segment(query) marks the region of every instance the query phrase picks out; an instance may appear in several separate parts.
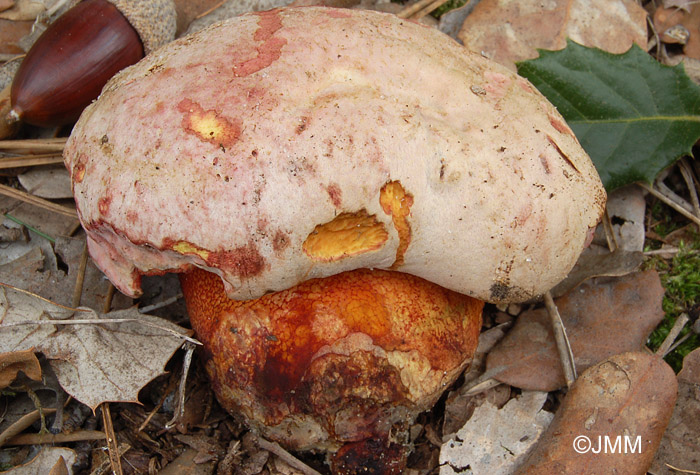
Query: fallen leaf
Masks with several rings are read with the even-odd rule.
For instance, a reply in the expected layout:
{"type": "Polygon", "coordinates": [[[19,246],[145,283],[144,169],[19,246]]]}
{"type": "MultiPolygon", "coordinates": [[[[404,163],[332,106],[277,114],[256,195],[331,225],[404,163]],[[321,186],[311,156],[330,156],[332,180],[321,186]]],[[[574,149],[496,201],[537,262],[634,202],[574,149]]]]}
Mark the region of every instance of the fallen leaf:
{"type": "Polygon", "coordinates": [[[455,436],[443,444],[440,453],[440,475],[496,473],[509,473],[523,461],[524,457],[550,423],[554,415],[541,409],[547,398],[547,392],[524,391],[518,398],[512,399],[500,409],[486,401],[483,405],[477,408],[469,420],[455,436]]]}
{"type": "Polygon", "coordinates": [[[684,54],[688,57],[696,59],[700,59],[700,37],[697,33],[700,29],[700,8],[696,2],[688,9],[668,8],[657,8],[654,13],[653,20],[654,26],[662,42],[671,44],[678,43],[682,44],[684,54]]]}
{"type": "Polygon", "coordinates": [[[564,295],[585,281],[595,277],[619,277],[627,275],[635,271],[640,267],[644,260],[644,253],[636,251],[632,252],[619,249],[613,252],[596,253],[587,248],[581,255],[574,267],[567,277],[551,290],[552,297],[559,297],[564,295]]]}
{"type": "Polygon", "coordinates": [[[440,16],[438,29],[449,36],[458,41],[458,35],[466,19],[473,11],[480,0],[467,0],[465,4],[461,7],[452,9],[440,16]]]}
{"type": "Polygon", "coordinates": [[[165,365],[172,355],[184,343],[180,335],[186,335],[192,332],[159,318],[142,314],[135,308],[102,314],[89,310],[74,311],[11,288],[1,287],[0,292],[0,352],[25,350],[33,347],[48,358],[62,387],[73,397],[94,410],[103,402],[137,402],[139,390],[158,375],[163,374],[165,365]],[[81,319],[99,320],[83,324],[63,324],[57,329],[58,324],[19,324],[23,322],[58,320],[68,321],[81,319]]]}
{"type": "Polygon", "coordinates": [[[70,175],[64,166],[58,167],[35,167],[24,173],[17,176],[21,184],[30,194],[44,198],[50,199],[73,198],[70,175]]]}
{"type": "Polygon", "coordinates": [[[645,219],[646,203],[643,189],[636,185],[630,185],[612,191],[608,196],[606,204],[607,212],[610,219],[618,248],[627,251],[643,251],[645,242],[645,219]]]}
{"type": "Polygon", "coordinates": [[[639,181],[652,182],[661,171],[681,156],[690,153],[692,147],[700,136],[700,89],[685,73],[681,65],[670,67],[661,64],[636,45],[622,55],[614,55],[568,41],[566,49],[559,51],[540,51],[539,58],[518,63],[518,73],[525,77],[557,107],[594,163],[603,183],[608,191],[639,181]]]}
{"type": "Polygon", "coordinates": [[[27,203],[23,203],[8,197],[0,196],[0,210],[3,214],[8,212],[15,218],[32,226],[37,229],[54,238],[61,236],[71,236],[80,225],[78,220],[61,215],[55,212],[46,210],[27,203]]]}
{"type": "Polygon", "coordinates": [[[53,471],[57,465],[60,467],[62,462],[65,467],[71,467],[77,460],[77,455],[75,451],[71,449],[62,447],[44,447],[31,461],[3,472],[3,475],[33,475],[58,474],[62,472],[53,471]]]}
{"type": "Polygon", "coordinates": [[[0,54],[25,54],[25,52],[20,45],[20,39],[30,33],[33,21],[13,21],[0,18],[0,54]]]}
{"type": "Polygon", "coordinates": [[[46,7],[42,2],[35,0],[17,0],[14,6],[0,13],[0,18],[15,21],[34,21],[38,16],[46,11],[46,7]]]}
{"type": "Polygon", "coordinates": [[[655,475],[674,475],[680,473],[691,473],[700,469],[700,349],[695,349],[684,358],[682,371],[678,374],[678,397],[674,411],[649,472],[655,475]],[[674,470],[670,467],[675,467],[681,470],[674,470]]]}
{"type": "Polygon", "coordinates": [[[698,2],[695,0],[663,0],[663,4],[664,8],[676,8],[683,9],[690,12],[690,6],[698,2]]]}
{"type": "MultiPolygon", "coordinates": [[[[587,282],[555,301],[568,335],[577,369],[581,371],[621,351],[636,351],[644,346],[648,336],[665,315],[661,307],[664,290],[656,271],[650,270],[633,274],[605,282],[587,282]]],[[[518,318],[514,327],[487,356],[487,371],[496,373],[494,378],[509,385],[525,389],[547,391],[557,390],[566,385],[549,318],[544,307],[522,313],[518,318]]]]}
{"type": "Polygon", "coordinates": [[[0,12],[8,9],[14,6],[16,1],[12,0],[0,0],[0,12]]]}
{"type": "Polygon", "coordinates": [[[4,389],[12,383],[17,376],[18,372],[23,372],[29,378],[35,381],[41,381],[41,366],[33,350],[27,350],[0,354],[0,389],[4,389]]]}
{"type": "Polygon", "coordinates": [[[660,357],[640,352],[617,354],[583,372],[572,386],[549,427],[523,465],[516,473],[521,474],[584,473],[615,473],[638,474],[645,473],[651,464],[671,415],[676,398],[677,384],[674,372],[660,357]]]}
{"type": "Polygon", "coordinates": [[[466,19],[458,36],[465,46],[474,51],[480,52],[515,71],[515,62],[537,57],[537,49],[558,50],[566,47],[566,38],[571,38],[578,43],[616,53],[627,51],[635,43],[646,48],[647,33],[646,26],[647,12],[633,0],[553,0],[546,2],[538,0],[482,0],[466,19]]]}

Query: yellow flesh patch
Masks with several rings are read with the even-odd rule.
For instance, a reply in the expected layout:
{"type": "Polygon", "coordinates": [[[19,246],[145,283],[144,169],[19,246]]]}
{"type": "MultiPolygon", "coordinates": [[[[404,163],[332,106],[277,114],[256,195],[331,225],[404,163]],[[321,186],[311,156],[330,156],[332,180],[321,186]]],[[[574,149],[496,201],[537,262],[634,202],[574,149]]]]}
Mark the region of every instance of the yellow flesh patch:
{"type": "Polygon", "coordinates": [[[388,240],[388,234],[384,228],[383,224],[377,221],[375,216],[368,215],[365,209],[354,213],[342,213],[331,221],[317,226],[305,241],[302,247],[304,251],[312,260],[320,262],[333,262],[352,256],[379,249],[388,240]]]}
{"type": "Polygon", "coordinates": [[[410,213],[410,208],[413,203],[413,197],[405,191],[401,184],[397,180],[386,184],[382,189],[380,193],[380,205],[386,214],[391,215],[394,226],[398,234],[399,240],[399,245],[397,249],[395,261],[389,269],[394,270],[404,264],[404,255],[409,245],[411,237],[411,229],[407,217],[410,213]]]}
{"type": "Polygon", "coordinates": [[[193,113],[190,117],[190,123],[191,129],[203,139],[206,140],[222,140],[227,130],[226,125],[216,117],[216,114],[212,111],[208,111],[203,113],[193,113]]]}
{"type": "Polygon", "coordinates": [[[177,252],[181,254],[195,254],[199,256],[205,261],[209,258],[210,252],[205,250],[197,247],[192,244],[185,241],[180,241],[173,246],[172,249],[177,252]]]}

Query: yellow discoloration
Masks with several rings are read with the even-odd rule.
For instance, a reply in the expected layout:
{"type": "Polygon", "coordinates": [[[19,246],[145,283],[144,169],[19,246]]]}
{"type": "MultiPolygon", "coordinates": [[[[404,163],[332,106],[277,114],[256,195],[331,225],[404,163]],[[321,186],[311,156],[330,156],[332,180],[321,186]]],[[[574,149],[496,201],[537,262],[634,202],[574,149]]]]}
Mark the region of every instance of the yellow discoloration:
{"type": "Polygon", "coordinates": [[[204,140],[210,140],[219,141],[226,135],[226,124],[217,118],[216,114],[212,111],[207,111],[203,113],[193,113],[190,117],[190,125],[193,131],[197,134],[204,140]]]}
{"type": "Polygon", "coordinates": [[[411,237],[411,229],[407,218],[410,213],[410,208],[413,203],[413,196],[406,192],[402,186],[397,180],[386,184],[382,189],[380,193],[380,204],[385,213],[392,216],[392,220],[399,237],[399,245],[396,252],[396,258],[390,269],[394,270],[404,264],[404,255],[410,243],[411,237]]]}
{"type": "Polygon", "coordinates": [[[302,247],[304,251],[312,260],[320,262],[334,262],[355,255],[380,249],[388,239],[388,234],[384,228],[383,224],[377,221],[375,216],[368,215],[365,209],[354,213],[342,213],[331,221],[317,226],[314,230],[306,239],[302,247]]]}
{"type": "Polygon", "coordinates": [[[195,254],[199,256],[205,261],[210,257],[210,252],[199,248],[188,242],[184,241],[180,241],[173,246],[172,249],[177,252],[181,254],[195,254]]]}

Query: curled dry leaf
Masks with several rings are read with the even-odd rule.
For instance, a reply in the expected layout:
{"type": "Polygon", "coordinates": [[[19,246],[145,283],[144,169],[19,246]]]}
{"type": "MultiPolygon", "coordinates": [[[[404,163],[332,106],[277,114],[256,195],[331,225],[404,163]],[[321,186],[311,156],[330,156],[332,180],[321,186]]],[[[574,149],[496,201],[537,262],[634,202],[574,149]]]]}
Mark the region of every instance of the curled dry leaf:
{"type": "Polygon", "coordinates": [[[0,352],[26,350],[33,347],[49,359],[61,385],[71,396],[95,410],[100,403],[107,401],[136,402],[139,390],[155,377],[163,373],[164,366],[183,341],[177,334],[186,335],[188,331],[162,319],[142,314],[135,308],[103,314],[88,310],[75,311],[11,288],[1,287],[0,292],[0,352]],[[48,324],[19,324],[26,321],[53,320],[57,320],[58,325],[48,324]],[[90,319],[96,321],[82,324],[68,324],[80,319],[90,319]]]}
{"type": "Polygon", "coordinates": [[[655,475],[670,475],[680,473],[671,469],[669,465],[682,470],[697,471],[700,466],[700,349],[696,349],[684,358],[683,369],[678,375],[678,399],[673,413],[650,471],[655,475]]]}
{"type": "Polygon", "coordinates": [[[583,45],[600,48],[612,53],[623,53],[634,43],[646,47],[646,11],[633,0],[557,0],[546,2],[538,0],[482,0],[467,18],[458,36],[466,46],[474,51],[481,52],[514,70],[514,62],[538,57],[536,49],[559,50],[565,47],[567,37],[583,45]]]}
{"type": "Polygon", "coordinates": [[[471,418],[457,434],[442,446],[440,454],[440,475],[452,475],[464,473],[509,473],[524,460],[524,456],[535,443],[550,423],[554,415],[542,409],[547,397],[547,392],[524,392],[519,398],[511,399],[501,410],[488,402],[477,408],[471,418]]]}
{"type": "Polygon", "coordinates": [[[0,390],[10,385],[20,371],[24,373],[29,378],[35,381],[41,381],[41,366],[33,350],[28,350],[0,354],[0,390]]]}
{"type": "Polygon", "coordinates": [[[653,19],[654,26],[659,35],[662,42],[669,43],[679,43],[683,45],[683,50],[686,56],[696,59],[700,59],[700,37],[697,33],[700,26],[700,9],[696,3],[687,5],[687,9],[671,8],[659,8],[655,11],[653,19]]]}
{"type": "Polygon", "coordinates": [[[34,21],[38,16],[46,11],[46,8],[44,2],[33,0],[17,0],[12,7],[0,13],[0,18],[15,21],[34,21]]]}
{"type": "Polygon", "coordinates": [[[645,473],[650,466],[669,420],[676,399],[677,383],[673,370],[659,357],[641,352],[633,352],[616,355],[586,370],[573,385],[548,429],[517,474],[585,473],[645,473]],[[617,450],[606,446],[606,441],[614,447],[617,442],[617,450]]]}
{"type": "MultiPolygon", "coordinates": [[[[664,313],[661,307],[664,291],[656,271],[646,271],[632,274],[606,283],[587,282],[555,301],[568,335],[575,359],[576,368],[581,371],[620,351],[634,351],[642,348],[649,334],[663,318],[664,313]]],[[[525,389],[549,391],[565,386],[565,381],[546,309],[538,309],[520,314],[513,329],[487,356],[487,371],[496,371],[499,367],[504,369],[494,378],[511,385],[525,389]]]]}

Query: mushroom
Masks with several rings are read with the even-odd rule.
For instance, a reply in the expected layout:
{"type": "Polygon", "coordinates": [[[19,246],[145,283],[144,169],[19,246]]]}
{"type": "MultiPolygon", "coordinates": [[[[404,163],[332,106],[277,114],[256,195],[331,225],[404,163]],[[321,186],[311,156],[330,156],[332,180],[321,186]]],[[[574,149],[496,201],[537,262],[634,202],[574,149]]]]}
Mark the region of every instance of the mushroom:
{"type": "MultiPolygon", "coordinates": [[[[193,327],[205,344],[208,371],[220,402],[267,435],[294,448],[331,450],[336,471],[351,474],[353,457],[375,450],[387,455],[397,426],[404,429],[470,361],[482,302],[522,302],[546,291],[568,274],[603,212],[605,193],[593,165],[556,109],[527,80],[465,49],[438,31],[384,13],[306,6],[258,12],[234,18],[168,44],[113,78],[77,123],[63,152],[92,259],[124,294],[139,295],[141,275],[180,272],[193,327]],[[363,316],[381,301],[381,319],[363,316]]],[[[381,466],[389,473],[401,465],[402,449],[381,466]]]]}

